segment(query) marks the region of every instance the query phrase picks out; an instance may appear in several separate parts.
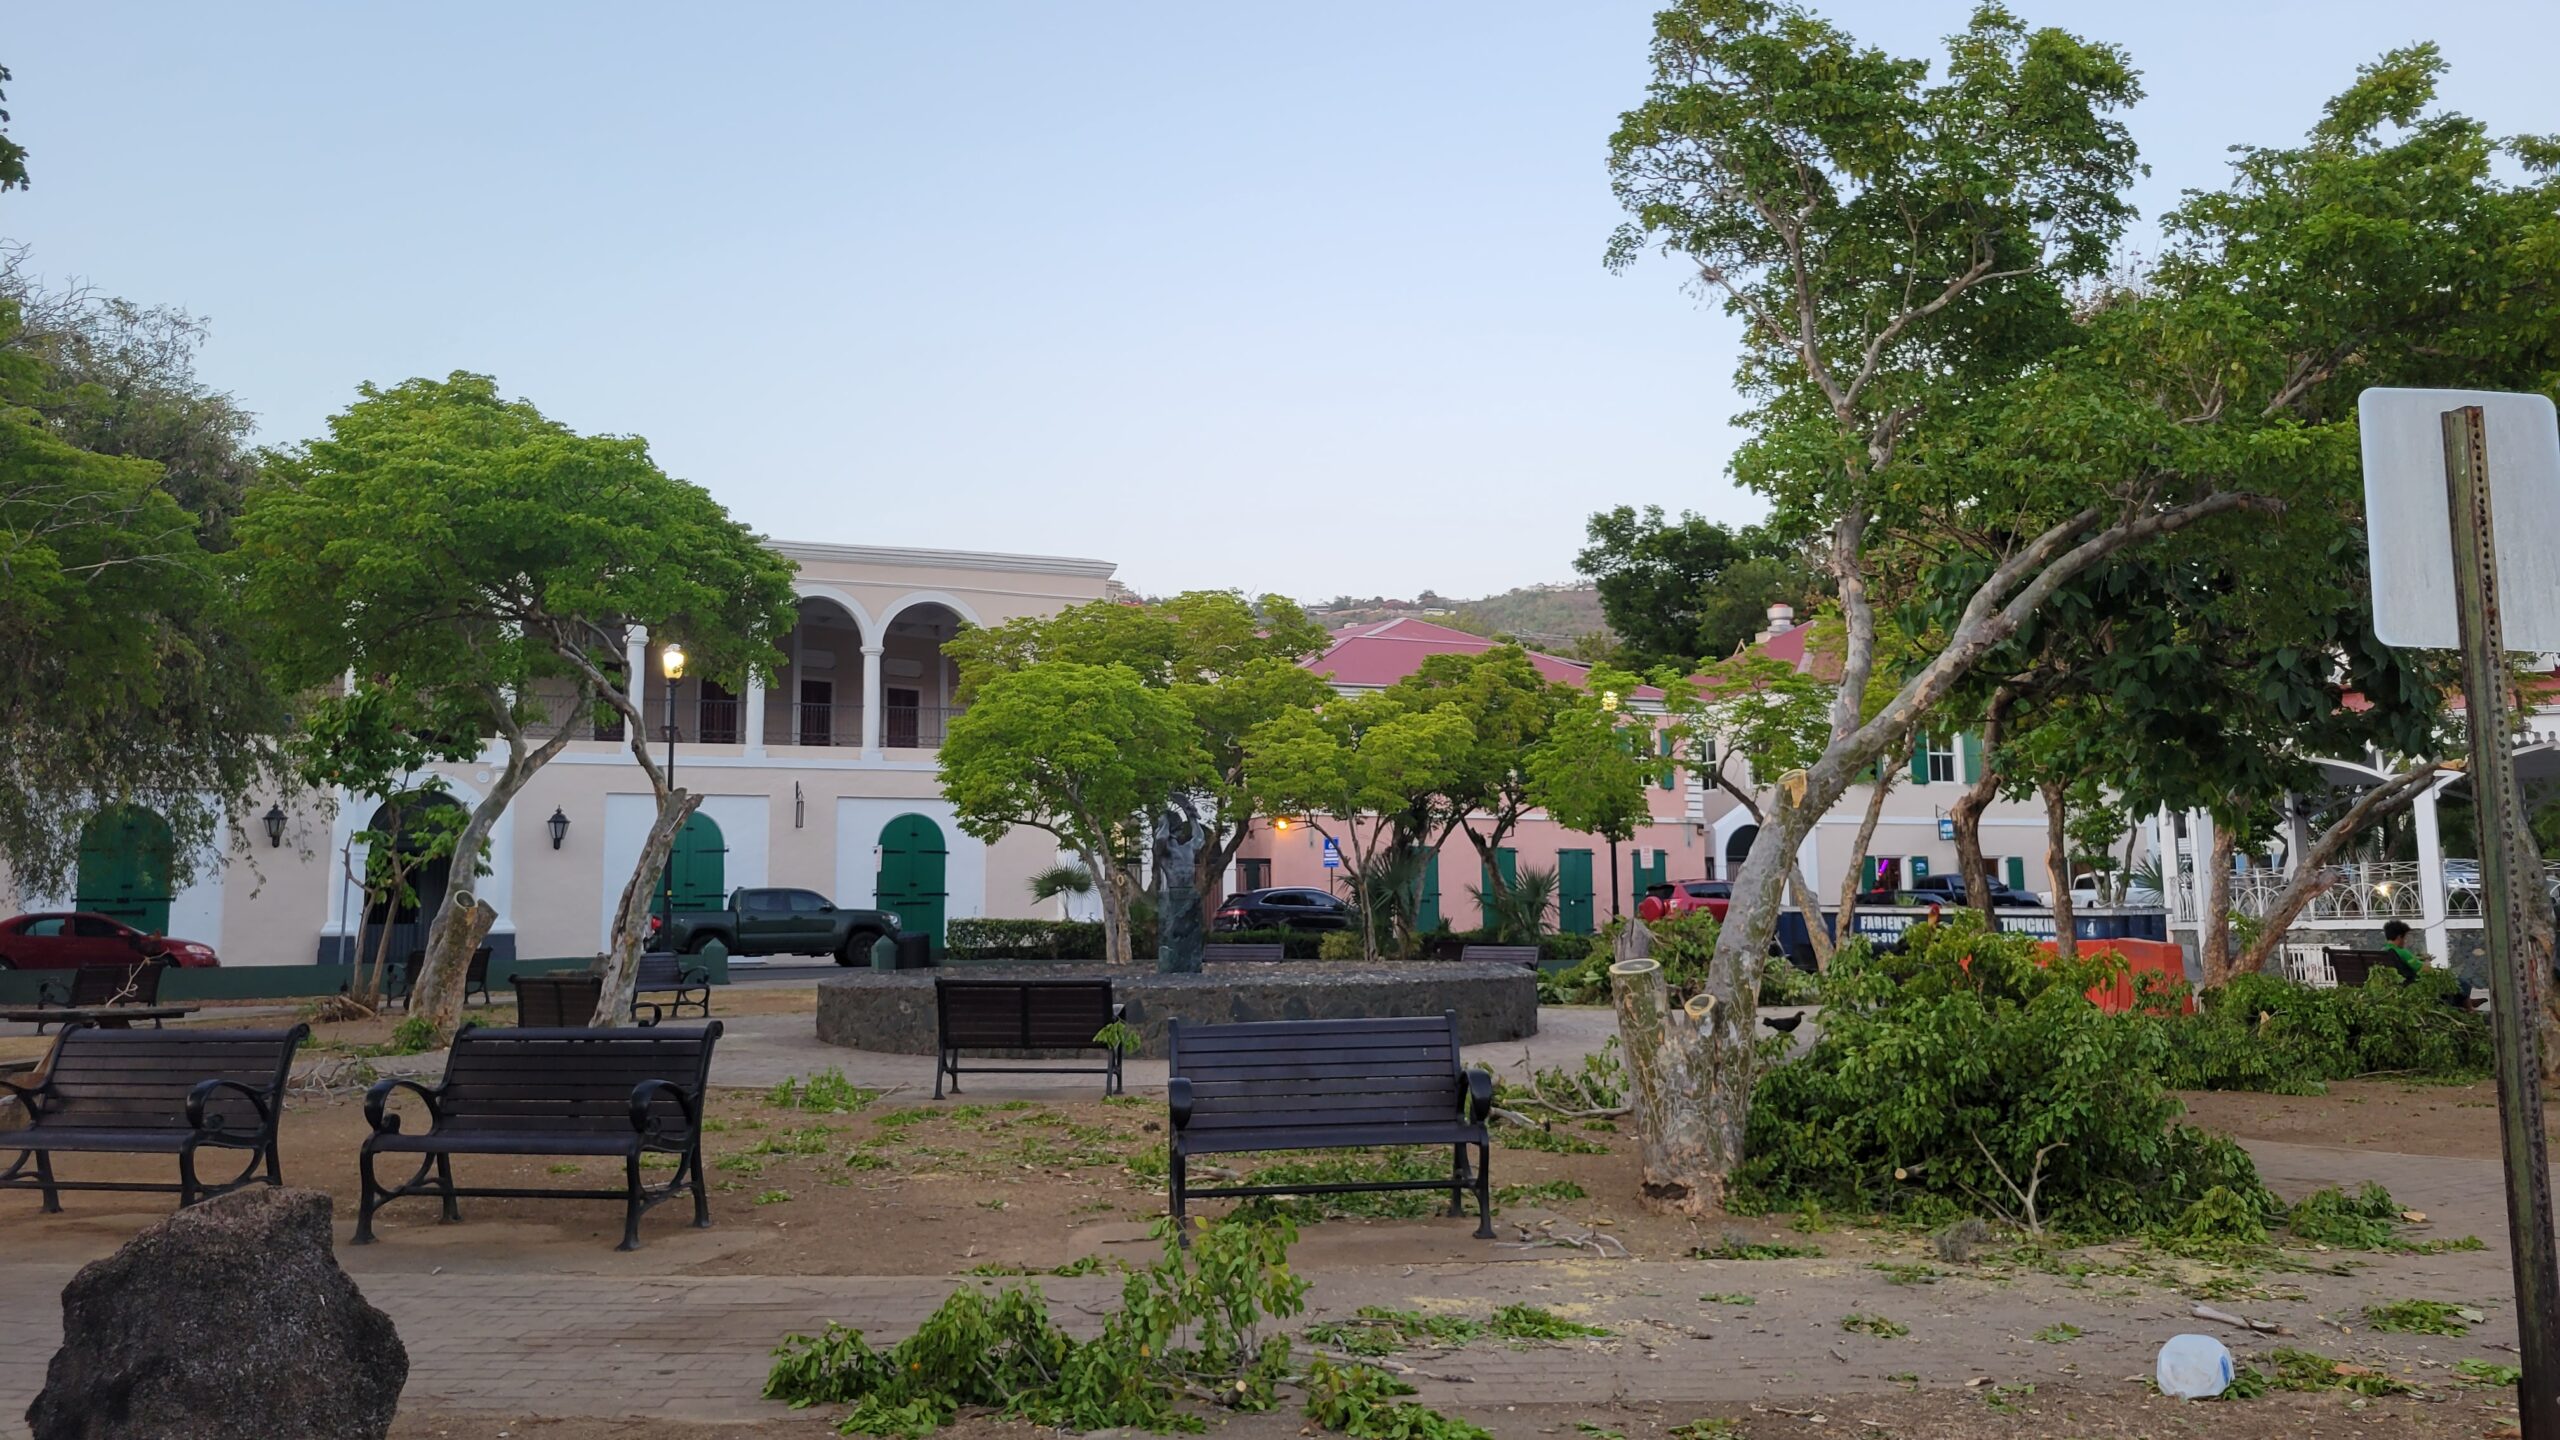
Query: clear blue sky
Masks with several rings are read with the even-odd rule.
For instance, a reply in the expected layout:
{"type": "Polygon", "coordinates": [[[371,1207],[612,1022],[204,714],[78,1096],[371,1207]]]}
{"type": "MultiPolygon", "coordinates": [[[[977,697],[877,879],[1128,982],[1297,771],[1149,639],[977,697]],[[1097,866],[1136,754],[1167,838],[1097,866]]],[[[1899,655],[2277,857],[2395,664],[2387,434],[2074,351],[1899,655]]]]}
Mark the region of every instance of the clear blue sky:
{"type": "MultiPolygon", "coordinates": [[[[1616,216],[1602,164],[1614,115],[1641,96],[1650,4],[1603,0],[1463,4],[149,5],[33,0],[0,35],[15,137],[31,148],[35,188],[0,199],[0,234],[33,244],[37,269],[212,317],[204,373],[260,413],[268,441],[308,436],[365,381],[480,369],[577,428],[645,434],[665,467],[708,486],[751,525],[787,538],[1104,556],[1136,587],[1462,595],[1567,576],[1589,510],[1649,502],[1741,521],[1760,509],[1725,480],[1733,330],[1661,261],[1614,278],[1599,263],[1616,216]]],[[[2451,56],[2450,101],[2505,131],[2560,128],[2551,96],[2560,7],[2542,0],[2020,3],[2024,17],[2129,45],[2151,95],[2132,119],[2153,173],[2144,213],[2221,176],[2225,146],[2294,138],[2360,60],[2429,37],[2451,56]]],[[[1967,14],[1954,0],[1861,0],[1819,7],[1869,41],[1924,55],[1967,14]]]]}

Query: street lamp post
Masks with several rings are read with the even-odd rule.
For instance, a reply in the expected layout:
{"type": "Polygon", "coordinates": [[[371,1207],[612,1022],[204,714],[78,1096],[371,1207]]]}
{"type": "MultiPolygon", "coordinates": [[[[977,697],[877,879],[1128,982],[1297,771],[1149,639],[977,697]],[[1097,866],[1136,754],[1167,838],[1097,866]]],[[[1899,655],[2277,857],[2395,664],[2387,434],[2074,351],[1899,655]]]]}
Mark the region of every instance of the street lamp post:
{"type": "MultiPolygon", "coordinates": [[[[1619,841],[1613,834],[1609,837],[1610,871],[1609,883],[1611,904],[1610,915],[1613,922],[1620,918],[1620,882],[1619,841]]],[[[1603,692],[1601,705],[1604,712],[1614,717],[1620,709],[1620,697],[1617,691],[1610,689],[1603,692]]]]}
{"type": "MultiPolygon", "coordinates": [[[[682,677],[687,659],[680,643],[668,643],[661,655],[662,673],[666,681],[664,730],[666,745],[665,782],[669,797],[674,793],[675,750],[677,737],[676,684],[682,677]]],[[[674,935],[672,924],[672,840],[661,880],[661,944],[672,945],[674,935]]]]}

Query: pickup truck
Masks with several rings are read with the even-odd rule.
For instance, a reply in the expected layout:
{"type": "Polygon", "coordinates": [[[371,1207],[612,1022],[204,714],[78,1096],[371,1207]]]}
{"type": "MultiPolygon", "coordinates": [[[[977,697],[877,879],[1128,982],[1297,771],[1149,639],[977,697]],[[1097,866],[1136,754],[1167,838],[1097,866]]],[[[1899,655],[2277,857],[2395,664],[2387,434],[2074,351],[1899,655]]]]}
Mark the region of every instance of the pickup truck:
{"type": "Polygon", "coordinates": [[[655,912],[650,916],[647,943],[652,950],[697,953],[716,937],[732,956],[749,957],[784,954],[831,955],[843,966],[869,963],[871,947],[878,938],[897,935],[902,920],[895,912],[839,908],[816,892],[802,889],[742,888],[733,892],[724,911],[676,911],[669,928],[655,912]]]}
{"type": "MultiPolygon", "coordinates": [[[[1860,905],[1892,906],[1897,904],[1960,906],[1966,905],[1964,883],[1961,874],[1935,874],[1920,877],[1898,890],[1880,889],[1863,892],[1858,898],[1860,905]]],[[[2042,896],[2012,889],[2004,882],[1994,877],[1989,886],[1994,908],[2044,908],[2042,896]]]]}

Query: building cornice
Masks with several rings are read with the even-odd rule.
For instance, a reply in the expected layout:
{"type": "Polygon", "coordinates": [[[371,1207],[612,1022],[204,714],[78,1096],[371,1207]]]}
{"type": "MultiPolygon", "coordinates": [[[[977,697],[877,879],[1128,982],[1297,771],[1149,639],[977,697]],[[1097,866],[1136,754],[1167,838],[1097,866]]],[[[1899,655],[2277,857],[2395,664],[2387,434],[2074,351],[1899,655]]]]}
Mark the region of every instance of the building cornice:
{"type": "Polygon", "coordinates": [[[1106,580],[1116,572],[1116,562],[1084,558],[773,540],[765,541],[771,551],[796,562],[832,562],[864,565],[1049,574],[1106,580]]]}

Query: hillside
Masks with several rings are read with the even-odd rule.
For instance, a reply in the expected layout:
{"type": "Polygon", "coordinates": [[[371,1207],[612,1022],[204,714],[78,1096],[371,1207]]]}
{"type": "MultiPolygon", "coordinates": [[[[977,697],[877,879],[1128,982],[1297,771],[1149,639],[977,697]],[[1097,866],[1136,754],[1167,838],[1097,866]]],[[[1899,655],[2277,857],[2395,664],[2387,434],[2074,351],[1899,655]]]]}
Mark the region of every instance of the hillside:
{"type": "Polygon", "coordinates": [[[1309,607],[1315,618],[1330,628],[1402,617],[1417,617],[1478,634],[1510,636],[1535,649],[1566,655],[1580,654],[1585,644],[1604,646],[1611,642],[1596,590],[1584,586],[1531,585],[1472,600],[1455,599],[1427,590],[1413,599],[1338,596],[1331,602],[1309,607]]]}

